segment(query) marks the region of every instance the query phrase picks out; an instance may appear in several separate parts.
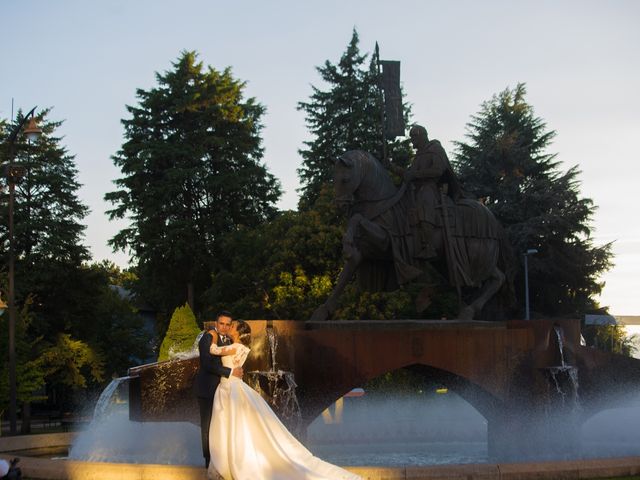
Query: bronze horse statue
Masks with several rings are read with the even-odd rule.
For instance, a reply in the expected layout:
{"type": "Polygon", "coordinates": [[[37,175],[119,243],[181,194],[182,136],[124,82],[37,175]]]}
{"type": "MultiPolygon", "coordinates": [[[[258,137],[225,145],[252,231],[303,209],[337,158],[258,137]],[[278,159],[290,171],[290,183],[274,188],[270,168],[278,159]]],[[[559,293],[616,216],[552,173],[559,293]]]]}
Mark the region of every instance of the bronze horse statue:
{"type": "Polygon", "coordinates": [[[378,160],[366,151],[352,150],[341,155],[335,162],[334,183],[336,202],[339,206],[348,207],[351,213],[343,240],[344,267],[329,298],[312,314],[311,321],[327,320],[336,309],[339,297],[350,280],[357,274],[360,286],[369,290],[391,290],[421,276],[426,262],[445,265],[442,272],[457,289],[460,302],[457,318],[465,320],[475,319],[487,302],[500,291],[511,288],[513,255],[504,231],[491,212],[476,199],[464,198],[454,201],[443,193],[438,205],[416,205],[411,185],[405,182],[399,188],[395,186],[388,172],[378,160]],[[426,232],[416,220],[415,210],[421,208],[437,208],[439,223],[429,228],[429,243],[435,251],[437,258],[421,258],[421,240],[426,232]],[[468,304],[462,303],[461,288],[472,287],[476,294],[468,304]]]}

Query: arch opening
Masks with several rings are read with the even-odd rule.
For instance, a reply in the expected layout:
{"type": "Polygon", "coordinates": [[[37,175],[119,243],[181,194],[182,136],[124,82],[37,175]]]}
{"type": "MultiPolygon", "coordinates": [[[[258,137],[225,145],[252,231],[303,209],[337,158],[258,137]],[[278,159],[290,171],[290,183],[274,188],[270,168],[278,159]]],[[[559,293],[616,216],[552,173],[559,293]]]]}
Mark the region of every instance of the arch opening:
{"type": "Polygon", "coordinates": [[[486,462],[488,457],[488,420],[497,405],[495,398],[467,380],[449,372],[423,364],[413,364],[387,372],[357,387],[362,388],[337,399],[309,424],[306,434],[306,445],[317,455],[337,464],[394,466],[401,465],[425,465],[486,462]]]}

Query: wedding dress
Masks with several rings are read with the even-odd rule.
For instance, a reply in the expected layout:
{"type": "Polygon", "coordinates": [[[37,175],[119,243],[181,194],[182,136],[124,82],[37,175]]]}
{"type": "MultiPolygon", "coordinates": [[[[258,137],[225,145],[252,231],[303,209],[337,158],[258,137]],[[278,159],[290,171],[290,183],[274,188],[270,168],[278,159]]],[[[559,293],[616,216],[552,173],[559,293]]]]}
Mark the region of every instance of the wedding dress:
{"type": "MultiPolygon", "coordinates": [[[[269,406],[257,392],[237,377],[231,376],[227,378],[222,378],[214,398],[212,419],[209,436],[211,460],[208,473],[210,479],[232,480],[361,480],[359,476],[324,461],[314,456],[286,429],[269,406]]],[[[250,349],[236,342],[236,353],[222,357],[223,365],[232,369],[243,365],[250,349]]]]}

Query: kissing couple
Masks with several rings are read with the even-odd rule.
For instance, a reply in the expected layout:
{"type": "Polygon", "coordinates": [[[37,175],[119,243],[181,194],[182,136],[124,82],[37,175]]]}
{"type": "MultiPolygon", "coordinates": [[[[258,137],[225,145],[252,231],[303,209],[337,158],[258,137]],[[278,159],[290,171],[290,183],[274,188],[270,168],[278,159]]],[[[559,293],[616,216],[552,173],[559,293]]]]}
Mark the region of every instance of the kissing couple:
{"type": "Polygon", "coordinates": [[[242,380],[244,363],[250,351],[251,339],[251,329],[248,323],[241,320],[234,321],[228,310],[218,313],[214,328],[205,332],[199,342],[199,366],[195,381],[200,412],[203,454],[210,479],[245,480],[362,480],[359,476],[317,458],[291,434],[260,395],[242,380]]]}

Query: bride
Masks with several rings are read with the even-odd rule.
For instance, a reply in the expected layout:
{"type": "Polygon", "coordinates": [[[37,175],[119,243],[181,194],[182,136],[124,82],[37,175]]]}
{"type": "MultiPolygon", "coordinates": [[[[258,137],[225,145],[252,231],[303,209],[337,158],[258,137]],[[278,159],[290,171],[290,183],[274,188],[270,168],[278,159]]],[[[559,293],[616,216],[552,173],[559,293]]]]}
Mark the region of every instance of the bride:
{"type": "MultiPolygon", "coordinates": [[[[231,376],[227,378],[222,378],[214,396],[212,421],[209,434],[211,449],[211,460],[208,472],[210,478],[222,478],[226,480],[357,480],[362,478],[314,456],[290,433],[259,394],[239,378],[231,376]]],[[[211,353],[215,355],[223,355],[222,362],[225,367],[234,368],[242,366],[250,351],[251,330],[248,323],[239,320],[234,322],[229,332],[234,345],[223,347],[212,344],[211,353]]]]}

